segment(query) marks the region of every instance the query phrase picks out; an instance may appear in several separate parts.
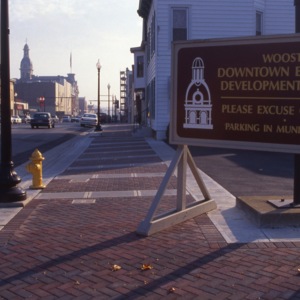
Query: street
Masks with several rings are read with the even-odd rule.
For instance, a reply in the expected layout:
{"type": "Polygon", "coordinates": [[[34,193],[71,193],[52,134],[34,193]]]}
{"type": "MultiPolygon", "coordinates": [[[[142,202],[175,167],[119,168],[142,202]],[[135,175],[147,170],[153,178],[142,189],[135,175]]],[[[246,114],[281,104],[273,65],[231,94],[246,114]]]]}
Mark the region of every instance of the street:
{"type": "MultiPolygon", "coordinates": [[[[31,129],[30,124],[12,124],[12,159],[16,167],[25,162],[28,161],[33,151],[37,148],[42,153],[43,153],[76,136],[81,134],[81,133],[91,129],[87,128],[80,127],[79,123],[73,123],[56,123],[54,128],[50,129],[46,128],[31,129]]],[[[1,139],[0,144],[1,146],[1,139]]]]}
{"type": "Polygon", "coordinates": [[[236,196],[259,196],[263,195],[268,196],[276,196],[293,195],[293,189],[294,155],[292,154],[269,152],[240,150],[224,149],[197,147],[191,147],[190,149],[197,165],[201,170],[211,177],[231,193],[236,196]]]}

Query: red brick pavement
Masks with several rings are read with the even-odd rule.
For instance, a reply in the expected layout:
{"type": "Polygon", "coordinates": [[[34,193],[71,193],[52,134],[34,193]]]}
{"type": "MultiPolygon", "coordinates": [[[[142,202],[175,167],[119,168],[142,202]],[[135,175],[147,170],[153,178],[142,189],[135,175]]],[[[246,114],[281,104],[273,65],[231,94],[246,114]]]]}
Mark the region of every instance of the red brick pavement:
{"type": "MultiPolygon", "coordinates": [[[[83,204],[75,204],[69,199],[33,200],[10,222],[0,232],[0,299],[163,299],[300,299],[300,278],[298,268],[300,268],[300,243],[265,243],[227,244],[206,214],[200,216],[148,237],[138,236],[135,232],[139,223],[144,217],[152,200],[148,197],[127,198],[123,197],[96,199],[95,203],[83,204]],[[150,265],[152,269],[142,270],[142,265],[150,265]],[[113,265],[121,266],[119,270],[113,271],[113,265]]],[[[53,191],[63,183],[54,179],[44,192],[53,191]]],[[[174,197],[169,196],[162,199],[167,207],[173,201],[174,197]]],[[[124,190],[128,182],[119,180],[119,189],[124,190]]],[[[157,179],[149,182],[150,187],[157,186],[157,179]]],[[[72,185],[63,181],[65,187],[72,185]]],[[[144,171],[150,172],[146,165],[144,171]]]]}

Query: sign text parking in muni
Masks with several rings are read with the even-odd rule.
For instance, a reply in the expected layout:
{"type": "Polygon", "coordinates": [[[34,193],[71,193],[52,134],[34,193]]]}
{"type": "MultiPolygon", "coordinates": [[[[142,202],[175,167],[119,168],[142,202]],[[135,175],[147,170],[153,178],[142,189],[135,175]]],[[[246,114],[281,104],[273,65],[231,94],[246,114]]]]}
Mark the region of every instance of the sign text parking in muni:
{"type": "Polygon", "coordinates": [[[173,45],[172,68],[172,114],[171,119],[170,142],[176,144],[198,145],[220,147],[300,153],[300,35],[289,35],[254,38],[219,39],[200,41],[178,42],[173,45]]]}

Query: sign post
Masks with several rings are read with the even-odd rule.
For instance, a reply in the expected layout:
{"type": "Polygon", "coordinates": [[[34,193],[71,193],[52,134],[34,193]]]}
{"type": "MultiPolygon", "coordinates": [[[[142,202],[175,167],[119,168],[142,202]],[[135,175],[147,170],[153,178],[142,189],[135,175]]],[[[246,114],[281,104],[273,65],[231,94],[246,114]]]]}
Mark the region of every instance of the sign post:
{"type": "MultiPolygon", "coordinates": [[[[300,154],[295,154],[294,161],[294,197],[293,201],[294,206],[296,205],[300,205],[300,184],[297,183],[300,183],[300,154]]],[[[295,9],[295,31],[296,33],[300,33],[300,0],[296,0],[294,1],[295,9]]]]}
{"type": "Polygon", "coordinates": [[[138,234],[147,236],[153,234],[176,224],[180,223],[197,216],[217,208],[215,201],[211,197],[203,181],[190,152],[186,145],[179,145],[164,178],[156,194],[145,218],[140,224],[137,230],[138,234]],[[176,207],[173,209],[159,215],[155,215],[172,175],[176,172],[177,168],[177,192],[176,207]],[[188,166],[203,196],[204,200],[197,200],[191,192],[191,196],[195,201],[188,204],[186,200],[187,180],[186,176],[187,174],[187,168],[188,166]]]}

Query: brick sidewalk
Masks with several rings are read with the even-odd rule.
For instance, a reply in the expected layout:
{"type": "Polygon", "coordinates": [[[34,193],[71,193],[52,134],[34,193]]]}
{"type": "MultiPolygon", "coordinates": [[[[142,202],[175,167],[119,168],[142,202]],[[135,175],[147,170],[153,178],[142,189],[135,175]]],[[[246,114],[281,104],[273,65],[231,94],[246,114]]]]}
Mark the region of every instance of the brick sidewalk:
{"type": "MultiPolygon", "coordinates": [[[[125,126],[107,128],[101,136],[91,136],[92,142],[89,148],[62,174],[52,180],[40,195],[66,195],[65,198],[34,199],[0,231],[0,299],[150,299],[300,299],[300,243],[265,243],[227,244],[206,214],[200,216],[148,237],[137,236],[135,232],[139,224],[146,214],[154,196],[122,196],[122,191],[155,190],[159,187],[163,174],[167,168],[143,138],[133,138],[125,126]],[[99,198],[73,198],[79,192],[89,193],[93,191],[108,192],[107,196],[99,198]],[[142,269],[143,265],[151,268],[142,269]]],[[[173,207],[175,202],[175,196],[169,195],[163,198],[161,211],[173,207]]],[[[176,178],[173,177],[167,189],[171,191],[176,188],[176,178]]]]}

